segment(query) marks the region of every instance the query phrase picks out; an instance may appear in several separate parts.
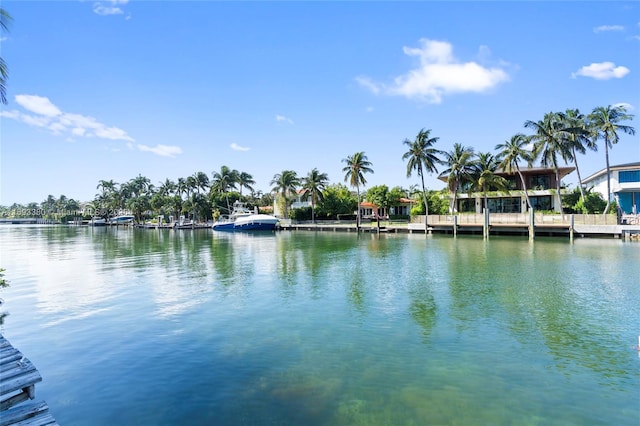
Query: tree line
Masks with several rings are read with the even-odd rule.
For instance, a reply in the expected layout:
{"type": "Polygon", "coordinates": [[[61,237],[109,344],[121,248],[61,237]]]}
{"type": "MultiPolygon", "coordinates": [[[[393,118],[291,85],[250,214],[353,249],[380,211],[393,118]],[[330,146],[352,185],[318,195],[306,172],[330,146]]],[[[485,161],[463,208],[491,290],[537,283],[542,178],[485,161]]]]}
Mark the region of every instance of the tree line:
{"type": "MultiPolygon", "coordinates": [[[[98,192],[88,207],[104,218],[126,212],[134,215],[139,222],[148,217],[185,215],[203,221],[215,219],[220,215],[230,212],[233,202],[240,200],[252,206],[264,207],[277,205],[285,218],[289,217],[289,204],[299,196],[311,201],[311,219],[332,219],[355,212],[359,227],[361,203],[365,199],[382,207],[390,207],[406,194],[417,202],[411,214],[435,214],[456,213],[458,191],[483,192],[486,207],[489,191],[509,192],[508,183],[499,173],[505,172],[517,175],[520,179],[528,208],[532,207],[522,169],[538,162],[541,166],[552,169],[556,175],[556,196],[562,206],[559,170],[560,162],[574,165],[578,176],[578,197],[569,197],[574,203],[564,208],[582,213],[592,213],[594,209],[606,213],[610,208],[610,199],[602,200],[604,208],[594,201],[599,195],[590,193],[583,186],[578,162],[579,156],[598,149],[598,141],[604,141],[608,192],[610,193],[610,176],[609,151],[619,140],[620,133],[635,135],[635,129],[622,123],[633,118],[623,106],[596,107],[586,116],[577,109],[548,113],[539,121],[526,120],[524,127],[533,131],[528,135],[518,133],[494,147],[497,152],[477,152],[471,147],[456,142],[450,151],[439,150],[434,146],[440,139],[432,135],[430,129],[421,129],[413,140],[405,139],[403,144],[407,150],[401,157],[406,163],[406,176],[411,177],[414,172],[420,177],[421,191],[396,187],[390,190],[384,184],[361,193],[367,182],[365,175],[375,172],[365,152],[357,152],[343,159],[344,182],[356,191],[354,195],[343,183],[330,184],[328,175],[315,168],[302,177],[293,170],[286,170],[275,174],[270,182],[271,192],[254,191],[255,180],[251,174],[223,166],[210,177],[202,171],[175,181],[168,179],[154,186],[147,177],[140,175],[120,184],[110,180],[100,180],[96,188],[98,192]],[[426,190],[424,174],[439,173],[438,166],[444,167],[438,176],[447,182],[446,188],[450,195],[426,190]],[[442,199],[451,199],[447,209],[443,206],[442,199]]],[[[0,217],[28,217],[36,212],[53,219],[60,220],[80,210],[80,202],[62,195],[58,199],[50,194],[44,202],[0,207],[0,217]]]]}

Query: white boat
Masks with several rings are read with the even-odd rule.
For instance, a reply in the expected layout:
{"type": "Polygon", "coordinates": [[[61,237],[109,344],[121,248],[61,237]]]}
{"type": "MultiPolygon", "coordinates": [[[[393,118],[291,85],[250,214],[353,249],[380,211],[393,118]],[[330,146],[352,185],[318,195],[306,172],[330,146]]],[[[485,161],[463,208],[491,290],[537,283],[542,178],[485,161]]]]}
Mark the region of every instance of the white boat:
{"type": "Polygon", "coordinates": [[[93,217],[89,223],[90,226],[106,226],[107,224],[107,220],[101,217],[93,217]]]}
{"type": "Polygon", "coordinates": [[[122,216],[118,216],[111,218],[110,223],[113,224],[126,224],[133,223],[134,219],[134,216],[130,215],[120,215],[122,216]]]}
{"type": "Polygon", "coordinates": [[[225,231],[252,230],[274,230],[278,224],[279,219],[273,216],[264,214],[258,214],[257,209],[253,212],[246,207],[244,203],[236,201],[233,206],[233,210],[231,214],[227,216],[221,216],[212,226],[213,230],[225,231]]]}

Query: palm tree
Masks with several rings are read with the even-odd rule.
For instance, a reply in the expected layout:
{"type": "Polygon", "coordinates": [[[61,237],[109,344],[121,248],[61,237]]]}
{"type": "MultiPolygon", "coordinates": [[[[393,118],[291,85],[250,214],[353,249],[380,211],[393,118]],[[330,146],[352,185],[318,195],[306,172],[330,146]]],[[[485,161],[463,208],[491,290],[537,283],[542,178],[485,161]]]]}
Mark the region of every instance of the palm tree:
{"type": "MultiPolygon", "coordinates": [[[[6,93],[6,82],[8,78],[8,68],[6,63],[3,58],[0,57],[0,102],[3,104],[7,104],[6,93]]],[[[10,15],[4,8],[0,7],[0,36],[9,31],[9,26],[13,20],[10,15]]]]}
{"type": "Polygon", "coordinates": [[[302,188],[304,191],[304,195],[310,194],[312,213],[312,222],[315,223],[315,206],[317,202],[323,200],[323,192],[326,188],[329,179],[327,173],[320,173],[316,167],[309,172],[307,176],[302,179],[302,188]]]}
{"type": "Polygon", "coordinates": [[[242,197],[242,189],[245,188],[249,190],[249,191],[253,191],[253,187],[251,186],[256,183],[252,175],[246,172],[240,172],[238,175],[237,179],[237,183],[239,187],[240,194],[242,197]]]}
{"type": "Polygon", "coordinates": [[[508,183],[506,179],[496,174],[499,167],[499,162],[497,157],[490,153],[478,153],[477,157],[472,166],[472,174],[475,186],[483,192],[484,196],[484,208],[488,210],[489,209],[487,192],[489,188],[495,188],[500,191],[508,192],[507,187],[508,183]]]}
{"type": "Polygon", "coordinates": [[[117,209],[119,206],[119,196],[118,192],[117,183],[112,180],[100,180],[96,188],[102,192],[96,196],[100,203],[104,203],[105,207],[108,209],[117,209]]]}
{"type": "Polygon", "coordinates": [[[366,180],[364,176],[365,173],[373,173],[372,164],[368,159],[364,152],[356,152],[356,153],[342,160],[342,162],[347,164],[342,170],[345,174],[345,182],[349,182],[350,186],[356,187],[357,193],[357,205],[356,228],[359,233],[360,225],[360,185],[366,185],[366,180]]]}
{"type": "Polygon", "coordinates": [[[424,180],[424,172],[433,173],[437,173],[436,164],[442,164],[442,162],[438,157],[442,152],[432,147],[439,139],[438,137],[430,137],[431,130],[422,129],[413,141],[406,139],[402,143],[408,146],[408,151],[403,154],[402,159],[408,160],[407,167],[407,172],[406,176],[410,177],[413,171],[416,170],[421,179],[422,187],[422,194],[425,207],[425,233],[428,226],[428,207],[426,191],[424,180]]]}
{"type": "Polygon", "coordinates": [[[211,182],[211,190],[216,191],[225,195],[227,205],[227,209],[230,214],[231,210],[229,202],[228,193],[231,189],[235,189],[238,179],[238,170],[233,170],[228,167],[223,165],[220,170],[220,172],[213,172],[213,178],[211,182]]]}
{"type": "Polygon", "coordinates": [[[201,172],[196,172],[193,176],[194,183],[197,193],[200,194],[200,190],[206,191],[209,186],[209,179],[206,173],[199,171],[201,172]]]}
{"type": "Polygon", "coordinates": [[[289,170],[284,170],[283,172],[275,174],[270,184],[274,186],[272,190],[280,195],[284,205],[283,209],[284,213],[284,219],[288,218],[288,196],[294,193],[300,184],[300,181],[295,171],[289,170]]]}
{"type": "Polygon", "coordinates": [[[457,209],[457,192],[462,184],[470,180],[470,175],[474,150],[470,147],[466,147],[459,143],[455,143],[452,151],[445,153],[446,159],[444,163],[449,167],[442,172],[441,176],[447,176],[447,182],[449,191],[453,192],[453,198],[450,207],[450,211],[453,215],[457,209]]]}
{"type": "Polygon", "coordinates": [[[560,182],[558,156],[565,158],[571,157],[566,146],[563,142],[566,136],[566,132],[561,117],[558,113],[550,112],[544,115],[543,120],[536,121],[526,120],[524,127],[533,129],[535,133],[530,137],[534,144],[533,154],[534,158],[540,157],[540,164],[544,167],[551,167],[554,171],[556,179],[556,187],[558,203],[559,208],[562,214],[562,205],[560,189],[560,182]]]}
{"type": "Polygon", "coordinates": [[[618,130],[626,134],[635,135],[635,129],[630,126],[619,124],[620,122],[633,119],[633,115],[627,114],[624,106],[609,106],[605,107],[596,107],[588,117],[593,128],[597,133],[597,138],[604,138],[607,178],[607,203],[603,214],[607,214],[610,206],[611,191],[610,182],[609,148],[611,148],[619,141],[618,130]]]}
{"type": "Polygon", "coordinates": [[[161,182],[159,187],[158,190],[159,194],[163,196],[163,197],[167,197],[174,193],[175,190],[176,192],[176,184],[172,181],[170,179],[166,178],[164,182],[161,182]]]}
{"type": "Polygon", "coordinates": [[[522,173],[519,167],[519,160],[525,160],[530,168],[533,161],[532,152],[525,148],[531,143],[530,138],[521,133],[518,133],[512,136],[509,140],[495,146],[495,150],[499,150],[498,158],[502,159],[499,166],[507,173],[512,173],[516,171],[520,178],[524,192],[528,208],[531,209],[532,205],[528,195],[526,183],[522,173]]]}
{"type": "Polygon", "coordinates": [[[567,109],[564,113],[560,113],[561,120],[563,121],[563,126],[565,131],[563,143],[565,144],[565,150],[572,154],[564,160],[572,159],[576,169],[578,180],[578,186],[583,202],[585,197],[584,190],[577,160],[577,153],[585,154],[587,148],[594,151],[598,150],[595,141],[595,137],[590,130],[585,116],[580,113],[578,109],[567,109]]]}

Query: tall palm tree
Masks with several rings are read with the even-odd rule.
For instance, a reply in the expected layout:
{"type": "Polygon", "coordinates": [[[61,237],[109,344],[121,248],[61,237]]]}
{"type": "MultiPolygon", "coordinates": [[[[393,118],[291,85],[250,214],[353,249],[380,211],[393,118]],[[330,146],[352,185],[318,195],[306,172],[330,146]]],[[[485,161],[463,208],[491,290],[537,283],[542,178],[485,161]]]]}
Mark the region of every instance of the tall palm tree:
{"type": "MultiPolygon", "coordinates": [[[[6,63],[2,57],[0,57],[0,103],[7,104],[6,93],[6,84],[8,77],[8,68],[6,63]]],[[[0,36],[9,31],[9,26],[13,20],[10,15],[4,8],[0,7],[0,36]]]]}
{"type": "Polygon", "coordinates": [[[240,172],[238,175],[237,183],[239,187],[240,194],[242,197],[242,189],[245,188],[250,191],[253,191],[253,185],[256,183],[252,175],[246,172],[240,172]]]}
{"type": "Polygon", "coordinates": [[[220,172],[213,172],[213,178],[211,182],[211,190],[224,194],[226,199],[227,207],[229,213],[231,213],[231,210],[229,202],[228,193],[231,189],[236,189],[236,185],[238,180],[238,171],[234,169],[233,170],[228,167],[223,165],[220,170],[220,172]]]}
{"type": "Polygon", "coordinates": [[[170,179],[166,178],[164,182],[161,182],[158,191],[162,196],[167,197],[174,193],[175,190],[176,192],[176,184],[172,181],[170,179]]]}
{"type": "Polygon", "coordinates": [[[421,179],[422,189],[422,194],[425,207],[425,233],[428,226],[428,207],[426,191],[424,180],[424,173],[437,173],[436,164],[442,164],[442,161],[438,157],[442,152],[432,147],[439,139],[438,137],[430,137],[431,130],[422,129],[413,141],[406,139],[402,143],[408,147],[408,151],[403,154],[402,159],[408,160],[407,167],[407,172],[406,176],[410,177],[413,171],[416,170],[421,179]]]}
{"type": "MultiPolygon", "coordinates": [[[[578,186],[581,196],[581,198],[584,202],[585,195],[577,159],[577,153],[585,154],[587,149],[595,151],[598,149],[595,141],[595,135],[590,131],[588,123],[585,116],[577,109],[567,109],[564,113],[560,113],[561,120],[563,121],[564,133],[564,138],[565,150],[571,153],[570,157],[575,165],[578,179],[578,186]]],[[[565,160],[569,160],[568,156],[565,160]]]]}
{"type": "Polygon", "coordinates": [[[519,161],[522,160],[526,161],[528,166],[531,167],[533,160],[532,152],[526,148],[531,143],[530,138],[521,133],[512,136],[509,140],[495,146],[495,150],[499,150],[498,156],[501,160],[499,167],[503,169],[506,173],[511,173],[516,172],[520,178],[522,186],[525,196],[528,208],[531,209],[532,205],[528,195],[526,182],[519,167],[519,161]]]}
{"type": "Polygon", "coordinates": [[[561,117],[558,113],[550,112],[545,114],[542,120],[536,121],[527,120],[523,126],[527,128],[534,129],[534,134],[530,136],[534,144],[533,154],[535,159],[540,157],[540,164],[544,167],[549,167],[554,170],[556,183],[557,199],[559,208],[562,214],[562,205],[560,189],[559,162],[559,157],[566,158],[570,157],[567,147],[563,142],[566,137],[566,131],[561,117]]]}
{"type": "Polygon", "coordinates": [[[609,106],[605,107],[596,107],[588,117],[590,122],[597,134],[597,138],[604,138],[607,178],[607,203],[603,214],[607,214],[610,207],[611,190],[610,185],[610,176],[609,149],[619,141],[618,131],[631,135],[635,135],[635,129],[631,126],[619,124],[620,122],[633,119],[633,114],[627,114],[625,106],[609,106]]]}
{"type": "Polygon", "coordinates": [[[203,172],[199,171],[201,172],[196,172],[193,176],[195,187],[198,194],[200,194],[200,190],[205,191],[205,193],[209,186],[209,179],[207,174],[203,172]]]}
{"type": "Polygon", "coordinates": [[[444,163],[449,167],[441,173],[441,176],[447,176],[447,182],[449,191],[453,193],[453,197],[450,206],[450,211],[453,215],[457,209],[457,192],[462,184],[469,181],[470,177],[472,162],[474,152],[472,147],[466,147],[459,143],[455,143],[452,151],[445,153],[445,158],[444,163]]]}
{"type": "Polygon", "coordinates": [[[329,180],[327,173],[320,173],[316,167],[309,172],[307,176],[302,179],[302,188],[304,191],[304,195],[310,194],[312,213],[312,222],[315,223],[315,206],[317,202],[323,200],[323,191],[325,190],[329,180]]]}
{"type": "Polygon", "coordinates": [[[107,181],[105,180],[100,180],[97,185],[96,189],[102,191],[96,197],[99,201],[100,204],[104,204],[104,207],[108,209],[115,209],[119,208],[119,201],[120,197],[118,189],[118,184],[111,179],[107,181]]]}
{"type": "Polygon", "coordinates": [[[289,196],[295,193],[300,183],[300,181],[295,171],[289,170],[285,170],[280,173],[275,174],[271,182],[274,186],[272,190],[280,195],[283,204],[284,218],[288,218],[288,202],[289,196]]]}
{"type": "Polygon", "coordinates": [[[494,188],[500,191],[508,192],[507,185],[508,183],[506,179],[496,174],[499,167],[499,162],[497,157],[490,153],[481,153],[483,152],[477,154],[476,158],[472,165],[472,173],[474,185],[484,193],[484,208],[488,210],[488,195],[487,193],[489,188],[494,188]]]}
{"type": "Polygon", "coordinates": [[[356,228],[359,233],[360,225],[360,202],[361,204],[360,195],[360,185],[365,185],[366,181],[364,174],[369,173],[373,173],[372,164],[368,159],[364,152],[356,152],[356,153],[343,159],[342,162],[346,164],[342,171],[345,173],[345,182],[349,182],[350,186],[356,187],[357,193],[357,205],[356,228]]]}

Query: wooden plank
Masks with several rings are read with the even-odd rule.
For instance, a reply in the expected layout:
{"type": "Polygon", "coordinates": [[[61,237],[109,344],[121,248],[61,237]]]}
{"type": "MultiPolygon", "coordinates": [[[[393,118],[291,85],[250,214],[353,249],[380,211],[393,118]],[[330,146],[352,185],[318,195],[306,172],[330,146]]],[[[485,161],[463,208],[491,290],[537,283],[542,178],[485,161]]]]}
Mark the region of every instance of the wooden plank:
{"type": "Polygon", "coordinates": [[[39,401],[37,402],[32,402],[20,405],[5,411],[4,411],[0,417],[0,426],[10,425],[48,412],[48,407],[45,401],[39,401]]]}
{"type": "Polygon", "coordinates": [[[4,400],[0,401],[0,412],[3,412],[8,409],[22,402],[29,400],[29,394],[22,391],[4,400]]]}
{"type": "Polygon", "coordinates": [[[34,365],[27,358],[22,358],[11,363],[7,363],[0,368],[0,376],[3,382],[13,377],[24,374],[27,374],[34,371],[38,372],[37,371],[34,365]]]}
{"type": "Polygon", "coordinates": [[[20,360],[23,356],[21,352],[13,348],[11,348],[11,350],[4,351],[3,354],[0,354],[0,371],[1,371],[4,365],[13,362],[20,360]]]}
{"type": "Polygon", "coordinates": [[[26,388],[35,384],[43,380],[40,374],[37,370],[35,370],[14,377],[7,380],[0,380],[0,395],[4,395],[11,392],[26,388]]]}

